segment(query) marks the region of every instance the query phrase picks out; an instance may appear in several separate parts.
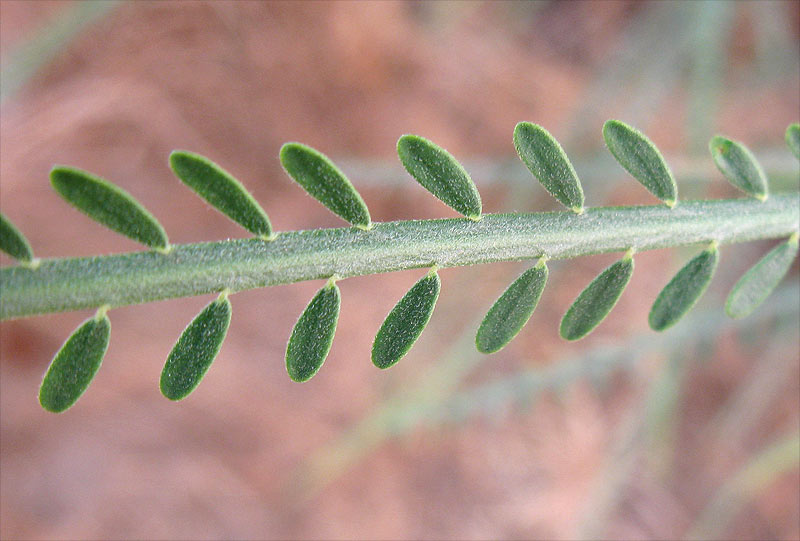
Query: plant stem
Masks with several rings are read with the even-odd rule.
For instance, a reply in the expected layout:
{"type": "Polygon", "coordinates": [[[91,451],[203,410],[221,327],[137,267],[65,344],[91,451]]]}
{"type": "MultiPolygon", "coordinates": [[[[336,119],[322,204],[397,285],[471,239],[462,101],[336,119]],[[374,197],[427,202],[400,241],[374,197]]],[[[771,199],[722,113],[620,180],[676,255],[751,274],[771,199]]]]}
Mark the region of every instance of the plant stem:
{"type": "Polygon", "coordinates": [[[173,246],[169,253],[141,252],[84,258],[44,259],[36,270],[20,266],[0,268],[0,319],[97,307],[106,304],[113,307],[223,291],[236,291],[335,276],[342,278],[432,266],[447,267],[536,258],[562,259],[598,253],[647,250],[715,241],[722,244],[789,236],[799,229],[800,209],[798,194],[772,196],[765,202],[749,199],[680,202],[673,210],[663,206],[615,207],[590,208],[581,216],[570,211],[540,213],[486,214],[478,223],[467,218],[376,223],[369,232],[354,228],[321,229],[281,233],[273,242],[255,238],[173,246]]]}

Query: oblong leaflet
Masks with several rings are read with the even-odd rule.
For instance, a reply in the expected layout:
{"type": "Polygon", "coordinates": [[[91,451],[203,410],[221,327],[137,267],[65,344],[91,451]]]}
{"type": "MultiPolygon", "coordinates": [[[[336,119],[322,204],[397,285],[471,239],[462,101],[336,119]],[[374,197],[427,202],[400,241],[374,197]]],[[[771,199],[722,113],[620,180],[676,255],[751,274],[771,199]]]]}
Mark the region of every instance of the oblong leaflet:
{"type": "Polygon", "coordinates": [[[516,151],[523,162],[531,172],[547,190],[552,195],[565,206],[578,213],[583,212],[584,194],[577,174],[563,149],[553,136],[541,126],[528,122],[519,122],[515,128],[513,138],[516,151]]]}
{"type": "Polygon", "coordinates": [[[388,314],[375,337],[372,349],[372,362],[377,368],[385,369],[394,365],[407,353],[419,337],[429,321],[440,292],[440,280],[435,266],[428,274],[413,285],[388,314]]]}
{"type": "Polygon", "coordinates": [[[181,400],[190,394],[199,384],[218,354],[227,333],[230,324],[232,309],[226,292],[205,307],[184,330],[169,355],[161,374],[160,389],[163,395],[170,400],[181,400]]]}
{"type": "Polygon", "coordinates": [[[718,264],[719,251],[715,242],[710,247],[703,251],[688,262],[681,269],[663,289],[659,294],[654,303],[649,314],[649,325],[653,330],[662,331],[676,324],[696,303],[706,290],[712,279],[718,264]]]}
{"type": "Polygon", "coordinates": [[[618,120],[608,120],[603,127],[603,136],[608,149],[620,164],[649,191],[672,208],[677,202],[677,186],[671,171],[657,147],[641,132],[630,126],[618,120]]]}
{"type": "Polygon", "coordinates": [[[0,213],[0,249],[12,257],[24,263],[31,263],[33,259],[33,252],[26,238],[6,216],[0,213]]]}
{"type": "Polygon", "coordinates": [[[751,196],[763,201],[768,197],[768,187],[766,175],[753,154],[742,144],[718,135],[712,138],[709,143],[709,149],[716,166],[729,182],[736,187],[751,196]]]}
{"type": "Polygon", "coordinates": [[[110,323],[104,308],[99,310],[95,316],[87,320],[71,334],[55,356],[46,373],[39,390],[39,402],[45,410],[56,413],[62,412],[72,406],[86,390],[99,368],[108,346],[110,334],[110,323]]]}
{"type": "Polygon", "coordinates": [[[742,318],[750,314],[765,300],[785,276],[798,252],[798,235],[796,232],[787,240],[774,248],[745,273],[733,287],[726,301],[725,310],[728,316],[735,318],[742,318]]]}
{"type": "Polygon", "coordinates": [[[169,157],[170,167],[178,178],[212,206],[253,234],[268,239],[272,233],[271,223],[266,213],[255,199],[240,182],[214,162],[203,156],[183,150],[174,150],[169,157]]]}
{"type": "Polygon", "coordinates": [[[542,259],[538,264],[522,273],[504,292],[492,306],[481,323],[476,336],[476,348],[483,353],[494,353],[506,346],[520,331],[534,312],[546,284],[548,275],[548,268],[542,259]]]}
{"type": "Polygon", "coordinates": [[[800,159],[800,123],[792,123],[787,129],[785,135],[785,140],[787,145],[795,156],[796,158],[800,159]]]}
{"type": "Polygon", "coordinates": [[[287,371],[291,379],[297,382],[305,382],[316,374],[324,362],[331,347],[337,325],[340,308],[340,291],[332,279],[317,293],[304,310],[294,327],[287,345],[286,358],[287,371]]]}
{"type": "Polygon", "coordinates": [[[115,231],[154,249],[166,250],[168,246],[167,235],[160,223],[137,201],[125,191],[104,179],[78,169],[56,165],[51,171],[50,176],[53,187],[65,200],[96,221],[115,231]]]}
{"type": "Polygon", "coordinates": [[[427,139],[414,135],[404,135],[398,140],[397,149],[400,160],[409,174],[436,197],[461,214],[473,220],[479,220],[482,212],[482,205],[479,193],[474,183],[462,165],[447,151],[427,139]]]}
{"type": "Polygon", "coordinates": [[[632,254],[628,254],[621,260],[616,262],[608,267],[601,273],[583,290],[570,307],[562,319],[560,327],[560,335],[566,340],[576,340],[584,337],[602,322],[616,304],[632,276],[634,265],[632,254]]]}
{"type": "Polygon", "coordinates": [[[316,150],[300,143],[291,142],[283,145],[280,151],[280,161],[287,174],[299,184],[312,196],[333,212],[351,224],[362,229],[369,229],[371,225],[371,220],[367,206],[360,195],[349,180],[328,157],[316,150]]]}

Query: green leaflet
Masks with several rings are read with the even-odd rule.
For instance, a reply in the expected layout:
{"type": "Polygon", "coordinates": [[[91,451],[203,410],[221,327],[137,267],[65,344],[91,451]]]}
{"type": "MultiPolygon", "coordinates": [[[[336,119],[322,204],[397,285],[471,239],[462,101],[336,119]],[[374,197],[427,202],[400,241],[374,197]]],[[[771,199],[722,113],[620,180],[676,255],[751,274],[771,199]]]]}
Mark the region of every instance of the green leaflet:
{"type": "Polygon", "coordinates": [[[33,262],[33,253],[29,243],[25,237],[6,216],[0,213],[0,249],[12,257],[24,263],[29,264],[33,262]]]}
{"type": "Polygon", "coordinates": [[[304,310],[294,327],[287,346],[286,357],[286,364],[288,373],[292,380],[299,382],[307,381],[316,374],[324,362],[332,345],[338,319],[340,307],[340,291],[332,277],[325,286],[317,293],[304,310]]]}
{"type": "Polygon", "coordinates": [[[169,245],[166,233],[158,221],[139,203],[127,192],[105,180],[82,170],[61,166],[55,166],[50,173],[51,182],[56,191],[71,204],[96,221],[123,235],[160,251],[167,251],[169,245]]]}
{"type": "Polygon", "coordinates": [[[710,140],[709,148],[714,161],[717,167],[731,184],[748,194],[762,201],[768,197],[768,188],[766,176],[758,162],[751,152],[742,144],[725,138],[721,136],[715,136],[710,140]]]}
{"type": "Polygon", "coordinates": [[[427,139],[414,135],[404,135],[398,140],[397,147],[399,158],[410,175],[435,196],[449,206],[468,218],[476,221],[480,219],[482,210],[482,204],[478,190],[466,171],[458,161],[448,152],[427,139]]]}
{"type": "Polygon", "coordinates": [[[407,292],[386,317],[377,334],[372,349],[372,361],[375,366],[382,369],[389,368],[399,361],[410,349],[416,341],[429,321],[440,292],[440,280],[435,265],[425,277],[421,279],[407,292]]]}
{"type": "Polygon", "coordinates": [[[787,128],[785,136],[785,140],[794,155],[800,160],[800,124],[794,123],[787,128]]]}
{"type": "Polygon", "coordinates": [[[530,318],[540,299],[548,278],[548,269],[543,257],[535,266],[527,270],[516,279],[495,302],[486,315],[478,330],[476,338],[476,345],[479,352],[486,353],[494,353],[506,346],[520,331],[530,318]]]}
{"type": "Polygon", "coordinates": [[[649,325],[653,330],[662,331],[676,324],[696,303],[706,290],[711,281],[717,267],[719,256],[719,252],[716,241],[706,249],[689,261],[672,279],[659,294],[652,307],[649,316],[649,325]]]}
{"type": "Polygon", "coordinates": [[[264,210],[242,184],[226,171],[207,158],[187,151],[175,150],[170,155],[169,160],[171,168],[177,177],[211,205],[250,232],[269,241],[272,233],[271,224],[264,210]]]}
{"type": "Polygon", "coordinates": [[[748,315],[758,307],[770,294],[786,274],[798,252],[798,234],[794,233],[788,240],[776,246],[742,276],[732,289],[726,301],[725,310],[728,316],[735,318],[742,318],[748,315]]]}
{"type": "Polygon", "coordinates": [[[566,340],[576,340],[584,337],[603,321],[617,302],[628,283],[632,275],[634,264],[631,251],[624,258],[611,265],[600,274],[583,290],[570,307],[562,319],[560,327],[560,335],[566,340]]]}
{"type": "Polygon", "coordinates": [[[160,387],[162,394],[170,400],[181,400],[190,394],[200,382],[216,357],[227,333],[231,318],[231,305],[227,290],[199,313],[183,332],[169,355],[161,374],[160,387]]]}
{"type": "Polygon", "coordinates": [[[552,195],[565,206],[577,213],[583,213],[584,194],[577,174],[563,149],[553,136],[541,126],[527,122],[521,122],[516,125],[513,136],[514,145],[518,154],[527,167],[546,189],[552,195]]]}
{"type": "Polygon", "coordinates": [[[649,191],[670,207],[677,205],[677,187],[672,173],[658,149],[644,134],[632,127],[618,120],[608,120],[603,127],[603,134],[607,147],[620,164],[649,191]]]}
{"type": "Polygon", "coordinates": [[[71,407],[86,390],[100,366],[108,346],[110,333],[110,322],[106,314],[107,306],[97,311],[95,316],[85,321],[67,340],[53,359],[43,379],[39,393],[39,400],[42,407],[50,412],[59,413],[71,407]]]}
{"type": "Polygon", "coordinates": [[[366,230],[371,228],[371,221],[368,209],[362,198],[347,178],[334,164],[327,156],[308,146],[298,143],[285,143],[280,150],[280,161],[286,172],[312,196],[333,212],[354,226],[366,230]]]}

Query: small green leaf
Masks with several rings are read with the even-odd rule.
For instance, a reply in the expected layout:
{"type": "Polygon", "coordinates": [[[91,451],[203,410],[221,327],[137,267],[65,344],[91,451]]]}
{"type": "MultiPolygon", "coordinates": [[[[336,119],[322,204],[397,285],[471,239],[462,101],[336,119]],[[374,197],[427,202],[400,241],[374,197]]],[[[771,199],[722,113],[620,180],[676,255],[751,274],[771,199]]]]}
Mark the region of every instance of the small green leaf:
{"type": "Polygon", "coordinates": [[[616,304],[632,275],[634,264],[631,251],[624,258],[611,265],[600,274],[583,290],[570,307],[562,319],[560,327],[560,335],[566,340],[576,340],[584,337],[602,322],[616,304]]]}
{"type": "Polygon", "coordinates": [[[160,388],[163,395],[170,400],[181,400],[190,394],[200,382],[216,357],[227,333],[231,318],[231,304],[226,291],[199,313],[183,332],[169,355],[161,374],[160,388]]]}
{"type": "Polygon", "coordinates": [[[748,194],[762,201],[768,197],[768,186],[766,176],[753,154],[742,144],[725,138],[721,136],[715,136],[710,140],[709,147],[713,159],[717,167],[731,184],[748,194]]]}
{"type": "Polygon", "coordinates": [[[506,346],[520,331],[530,318],[540,299],[548,278],[548,269],[543,258],[537,265],[522,273],[505,291],[492,306],[485,317],[478,330],[476,338],[476,345],[479,352],[486,353],[494,353],[506,346]]]}
{"type": "Polygon", "coordinates": [[[677,187],[672,173],[658,149],[644,134],[632,127],[618,120],[608,120],[603,127],[603,135],[607,146],[612,154],[622,166],[647,189],[671,208],[677,203],[677,187]]]}
{"type": "Polygon", "coordinates": [[[155,249],[166,251],[169,245],[166,233],[158,221],[138,202],[127,192],[105,180],[82,170],[61,166],[55,166],[50,173],[51,182],[56,191],[68,202],[93,219],[115,231],[155,249]]]}
{"type": "Polygon", "coordinates": [[[385,319],[376,336],[372,349],[372,360],[374,365],[379,368],[384,369],[391,367],[408,352],[418,338],[429,321],[440,292],[440,280],[435,265],[427,275],[418,281],[402,298],[395,306],[385,319]]]}
{"type": "Polygon", "coordinates": [[[110,322],[106,314],[107,307],[102,307],[95,316],[89,319],[73,332],[55,356],[43,379],[39,393],[39,400],[42,407],[51,412],[58,413],[64,411],[73,405],[86,390],[99,368],[108,346],[110,333],[110,322]]]}
{"type": "Polygon", "coordinates": [[[649,316],[649,325],[653,330],[662,331],[674,325],[693,307],[706,290],[711,281],[717,266],[719,256],[716,241],[711,246],[690,260],[672,279],[659,294],[652,307],[649,316]]]}
{"type": "Polygon", "coordinates": [[[269,239],[272,233],[271,224],[265,211],[239,181],[215,163],[205,157],[187,151],[175,150],[170,155],[169,160],[171,168],[177,177],[211,205],[250,232],[265,239],[269,239]]]}
{"type": "Polygon", "coordinates": [[[796,157],[800,159],[800,123],[794,123],[789,126],[786,131],[785,138],[786,142],[788,146],[796,157]]]}
{"type": "Polygon", "coordinates": [[[0,213],[0,249],[12,257],[24,263],[31,263],[33,260],[33,252],[26,238],[14,225],[7,217],[0,213]]]}
{"type": "Polygon", "coordinates": [[[312,196],[333,212],[351,224],[361,229],[368,229],[372,226],[368,209],[362,198],[347,178],[327,156],[308,146],[298,143],[285,143],[280,150],[280,161],[286,172],[312,196]]]}
{"type": "Polygon", "coordinates": [[[398,140],[397,147],[399,158],[410,175],[435,196],[452,208],[468,218],[476,221],[480,219],[482,210],[482,204],[478,190],[466,171],[458,161],[448,152],[427,139],[414,135],[404,135],[398,140]]]}
{"type": "Polygon", "coordinates": [[[778,245],[768,253],[742,276],[732,289],[726,301],[725,310],[728,315],[733,318],[742,318],[748,315],[758,307],[771,293],[787,273],[798,252],[798,234],[794,233],[788,240],[778,245]]]}
{"type": "Polygon", "coordinates": [[[578,176],[564,151],[555,138],[541,126],[527,122],[519,122],[515,128],[513,138],[515,148],[521,159],[532,173],[548,191],[552,195],[565,206],[578,213],[583,212],[584,194],[578,176]]]}
{"type": "Polygon", "coordinates": [[[340,292],[333,277],[315,296],[306,307],[294,327],[287,346],[286,357],[286,364],[288,373],[292,380],[299,382],[307,381],[316,374],[324,362],[331,347],[337,325],[340,308],[340,292]]]}

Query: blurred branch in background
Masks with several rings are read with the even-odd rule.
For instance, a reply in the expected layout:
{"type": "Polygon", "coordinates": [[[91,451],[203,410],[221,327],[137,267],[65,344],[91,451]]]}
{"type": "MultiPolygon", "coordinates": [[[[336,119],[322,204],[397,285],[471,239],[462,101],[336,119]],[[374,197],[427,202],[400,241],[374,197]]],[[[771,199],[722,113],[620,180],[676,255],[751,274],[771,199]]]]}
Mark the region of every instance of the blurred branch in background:
{"type": "Polygon", "coordinates": [[[800,70],[797,46],[790,27],[791,2],[769,1],[752,3],[704,1],[692,2],[663,1],[651,3],[631,20],[616,49],[597,69],[596,74],[567,125],[571,128],[565,147],[600,148],[593,131],[614,110],[625,110],[624,120],[630,124],[644,126],[654,118],[656,111],[663,110],[665,99],[687,79],[688,110],[686,116],[689,151],[697,154],[705,150],[709,134],[719,130],[718,113],[722,91],[730,77],[731,56],[736,50],[733,45],[737,23],[740,17],[751,18],[753,25],[753,46],[757,53],[752,60],[736,59],[751,66],[737,66],[739,71],[748,74],[748,85],[762,85],[796,79],[800,70]]]}
{"type": "Polygon", "coordinates": [[[564,146],[568,148],[574,146],[597,149],[600,145],[592,128],[599,127],[610,109],[625,110],[625,122],[634,125],[642,125],[649,121],[654,112],[663,106],[662,101],[676,86],[682,70],[681,56],[689,50],[692,44],[692,19],[701,2],[659,2],[650,4],[631,20],[616,48],[596,70],[595,75],[584,91],[578,106],[567,123],[571,133],[564,146]],[[625,102],[624,108],[619,106],[619,102],[625,102]]]}
{"type": "Polygon", "coordinates": [[[687,61],[689,65],[688,84],[688,111],[687,118],[688,148],[698,153],[707,149],[709,134],[715,131],[715,121],[728,64],[727,60],[728,42],[732,37],[733,23],[735,19],[735,9],[729,5],[718,2],[705,2],[690,3],[694,9],[692,24],[689,28],[691,35],[687,61]]]}
{"type": "Polygon", "coordinates": [[[80,0],[64,7],[22,44],[15,48],[10,58],[5,61],[0,76],[0,101],[5,101],[10,98],[43,68],[56,58],[72,40],[84,34],[89,26],[106,16],[121,4],[123,0],[80,0]]]}
{"type": "MultiPolygon", "coordinates": [[[[752,23],[754,35],[754,69],[748,73],[749,83],[754,84],[774,84],[792,77],[797,77],[799,73],[797,40],[793,33],[791,25],[792,7],[787,2],[772,2],[771,4],[741,3],[740,7],[752,23]],[[789,55],[786,51],[793,51],[789,55]]],[[[798,10],[794,9],[795,15],[798,10]]]]}
{"type": "MultiPolygon", "coordinates": [[[[491,362],[492,357],[479,354],[474,348],[473,333],[478,321],[468,327],[442,358],[416,385],[388,396],[367,416],[338,438],[311,455],[297,476],[310,498],[388,440],[402,437],[421,427],[431,430],[443,424],[462,424],[477,416],[496,418],[515,406],[531,405],[542,393],[562,389],[580,380],[589,380],[597,389],[619,370],[640,372],[642,360],[653,354],[667,359],[662,370],[643,395],[641,407],[632,407],[629,418],[618,431],[605,471],[598,475],[600,492],[591,497],[582,537],[602,534],[602,527],[620,495],[625,483],[646,443],[670,446],[675,443],[668,425],[674,422],[689,352],[702,349],[701,344],[723,334],[766,322],[794,322],[800,313],[798,285],[790,285],[776,293],[775,301],[745,320],[729,320],[719,309],[695,312],[669,334],[640,333],[621,344],[601,345],[578,356],[553,361],[545,368],[528,369],[459,391],[460,385],[481,363],[491,362]]],[[[775,333],[793,332],[787,324],[775,326],[775,333]]],[[[663,476],[669,465],[663,459],[658,468],[663,476]]],[[[643,373],[638,378],[644,386],[650,376],[643,373]]],[[[663,451],[673,453],[673,447],[663,451]]]]}
{"type": "Polygon", "coordinates": [[[701,514],[697,522],[688,533],[687,538],[694,540],[711,539],[723,537],[727,527],[737,511],[760,493],[784,473],[797,469],[800,458],[800,433],[796,432],[768,444],[739,471],[728,480],[724,484],[701,514]]]}
{"type": "MultiPolygon", "coordinates": [[[[710,357],[709,347],[717,336],[740,332],[751,325],[765,326],[771,334],[762,336],[760,346],[774,339],[778,346],[767,349],[761,364],[782,365],[790,370],[781,371],[783,379],[771,378],[768,385],[757,385],[765,394],[753,402],[752,420],[762,421],[773,398],[787,381],[788,371],[797,371],[792,361],[792,337],[796,341],[797,333],[794,323],[800,311],[798,304],[800,288],[792,284],[783,288],[782,302],[761,317],[746,324],[725,322],[721,314],[706,314],[703,319],[693,322],[698,328],[686,329],[676,337],[675,347],[662,347],[665,359],[659,371],[654,376],[638,372],[640,383],[646,390],[642,395],[640,403],[632,406],[627,417],[616,431],[604,466],[596,477],[593,490],[584,504],[584,514],[578,528],[580,538],[616,537],[620,532],[608,531],[612,516],[624,500],[631,514],[647,516],[648,501],[641,496],[635,501],[625,500],[630,485],[647,485],[642,479],[652,479],[662,499],[674,500],[673,505],[679,507],[680,498],[672,495],[680,490],[672,479],[677,457],[700,455],[711,449],[716,459],[708,470],[697,472],[693,485],[708,483],[711,487],[730,477],[730,455],[752,427],[749,423],[726,427],[726,439],[714,439],[712,434],[718,429],[718,419],[742,413],[735,404],[725,403],[719,409],[719,415],[706,426],[699,437],[688,444],[679,438],[678,427],[681,421],[681,401],[686,388],[686,377],[693,361],[701,363],[710,357]]],[[[734,502],[726,498],[714,504],[714,525],[717,533],[704,538],[720,537],[735,515],[734,502]]],[[[654,537],[683,537],[677,517],[665,516],[650,520],[649,529],[654,537]]],[[[754,490],[746,494],[742,493],[737,505],[742,505],[758,493],[754,490]]],[[[776,471],[776,475],[792,468],[791,464],[776,471]]],[[[800,466],[796,459],[793,468],[800,466]]],[[[730,490],[723,487],[721,493],[730,490]]]]}

